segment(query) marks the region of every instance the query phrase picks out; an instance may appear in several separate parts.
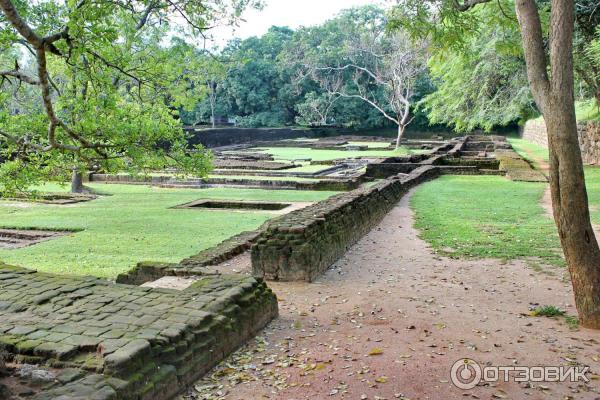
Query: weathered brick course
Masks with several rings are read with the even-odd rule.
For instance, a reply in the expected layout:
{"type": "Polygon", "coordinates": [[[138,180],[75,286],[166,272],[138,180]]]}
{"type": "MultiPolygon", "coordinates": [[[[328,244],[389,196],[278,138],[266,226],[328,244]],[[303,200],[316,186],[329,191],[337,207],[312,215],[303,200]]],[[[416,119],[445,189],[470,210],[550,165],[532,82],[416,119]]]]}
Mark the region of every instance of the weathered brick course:
{"type": "Polygon", "coordinates": [[[61,383],[39,395],[36,399],[64,398],[133,399],[168,399],[203,374],[277,315],[277,303],[274,295],[261,280],[242,276],[207,276],[183,291],[159,290],[110,283],[96,278],[57,276],[0,264],[0,349],[7,351],[13,360],[78,370],[82,378],[61,383]]]}

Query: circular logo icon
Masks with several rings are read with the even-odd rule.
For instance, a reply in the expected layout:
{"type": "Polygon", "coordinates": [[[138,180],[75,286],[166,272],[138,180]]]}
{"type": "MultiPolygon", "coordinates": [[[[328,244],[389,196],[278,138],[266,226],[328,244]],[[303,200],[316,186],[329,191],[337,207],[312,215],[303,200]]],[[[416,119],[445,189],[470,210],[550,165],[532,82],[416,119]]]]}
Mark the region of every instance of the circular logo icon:
{"type": "Polygon", "coordinates": [[[479,364],[471,359],[465,358],[459,360],[454,363],[451,369],[451,379],[453,384],[460,389],[467,390],[473,389],[482,379],[482,370],[479,364]]]}

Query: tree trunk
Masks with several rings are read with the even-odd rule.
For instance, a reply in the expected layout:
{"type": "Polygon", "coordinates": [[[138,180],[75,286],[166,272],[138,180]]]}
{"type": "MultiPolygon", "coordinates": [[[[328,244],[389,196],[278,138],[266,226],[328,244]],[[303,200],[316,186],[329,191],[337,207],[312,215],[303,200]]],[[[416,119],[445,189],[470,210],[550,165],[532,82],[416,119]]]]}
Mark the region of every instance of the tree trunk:
{"type": "Polygon", "coordinates": [[[578,140],[574,108],[557,98],[548,107],[545,118],[548,133],[550,160],[550,184],[554,217],[558,230],[561,243],[572,281],[576,304],[582,326],[600,329],[600,252],[590,220],[587,193],[585,185],[583,167],[578,140]]]}
{"type": "Polygon", "coordinates": [[[216,128],[215,112],[215,108],[211,100],[211,113],[212,127],[213,129],[216,128]]]}
{"type": "Polygon", "coordinates": [[[400,147],[404,132],[405,128],[405,126],[401,124],[399,124],[398,127],[398,131],[397,136],[395,149],[398,150],[400,147]]]}
{"type": "Polygon", "coordinates": [[[213,82],[209,82],[208,87],[209,85],[209,99],[211,110],[212,129],[216,128],[215,110],[216,108],[216,88],[214,83],[213,82]]]}
{"type": "Polygon", "coordinates": [[[76,169],[73,169],[72,173],[71,186],[71,193],[84,193],[85,189],[83,183],[83,179],[82,175],[80,171],[76,169]]]}
{"type": "Polygon", "coordinates": [[[550,50],[550,66],[551,74],[549,78],[539,14],[535,0],[517,0],[516,7],[521,31],[529,81],[535,100],[543,115],[547,126],[550,161],[550,184],[554,218],[557,226],[561,244],[571,277],[575,299],[581,326],[600,329],[600,250],[591,225],[581,152],[578,140],[574,101],[573,55],[572,48],[574,24],[574,0],[552,0],[551,9],[550,50]]]}

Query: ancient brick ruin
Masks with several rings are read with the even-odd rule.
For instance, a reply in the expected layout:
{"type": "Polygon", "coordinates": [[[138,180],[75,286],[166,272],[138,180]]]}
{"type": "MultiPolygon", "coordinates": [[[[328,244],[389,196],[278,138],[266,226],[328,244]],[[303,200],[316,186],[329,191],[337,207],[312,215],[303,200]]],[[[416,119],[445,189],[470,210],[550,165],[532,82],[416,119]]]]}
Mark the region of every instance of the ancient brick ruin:
{"type": "MultiPolygon", "coordinates": [[[[504,175],[515,180],[541,180],[546,179],[514,152],[504,138],[471,136],[447,141],[429,141],[415,145],[430,148],[427,153],[403,157],[385,157],[336,161],[324,169],[330,173],[343,172],[340,179],[330,178],[326,183],[343,192],[322,201],[273,218],[255,231],[241,233],[178,263],[142,262],[112,283],[97,278],[58,276],[0,264],[0,347],[6,354],[7,361],[41,365],[40,369],[53,377],[44,384],[30,387],[28,397],[35,399],[170,399],[255,334],[277,315],[277,300],[264,280],[312,282],[364,235],[380,222],[387,212],[414,186],[444,174],[483,174],[504,175]],[[217,265],[249,251],[251,255],[253,277],[240,274],[222,274],[217,265]],[[189,285],[178,290],[138,286],[166,278],[189,278],[189,285]]],[[[174,184],[171,177],[133,177],[126,175],[100,176],[93,179],[138,184],[174,184]]],[[[345,141],[341,139],[333,144],[335,148],[345,141]]],[[[331,140],[318,146],[333,145],[331,140]]]]}
{"type": "Polygon", "coordinates": [[[0,344],[17,362],[42,365],[59,369],[55,381],[48,382],[33,399],[77,398],[82,399],[169,399],[212,367],[277,315],[277,300],[262,280],[241,276],[208,276],[196,281],[192,286],[180,292],[108,283],[100,279],[57,276],[0,264],[0,344]]]}
{"type": "MultiPolygon", "coordinates": [[[[595,165],[600,164],[600,122],[588,121],[586,122],[578,122],[577,127],[578,137],[584,164],[595,165]]],[[[521,134],[523,138],[544,147],[548,148],[548,137],[545,122],[541,117],[537,119],[528,121],[523,128],[521,134]]]]}

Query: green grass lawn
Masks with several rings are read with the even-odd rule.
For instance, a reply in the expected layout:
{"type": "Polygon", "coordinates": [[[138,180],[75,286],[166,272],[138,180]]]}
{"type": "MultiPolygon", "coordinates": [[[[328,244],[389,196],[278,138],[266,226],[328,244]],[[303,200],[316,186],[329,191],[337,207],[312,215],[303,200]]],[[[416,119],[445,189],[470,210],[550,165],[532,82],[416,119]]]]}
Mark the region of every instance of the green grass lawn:
{"type": "MultiPolygon", "coordinates": [[[[202,198],[221,199],[286,201],[320,201],[335,193],[327,192],[244,189],[214,188],[198,190],[164,189],[138,185],[113,185],[93,184],[92,188],[107,194],[94,201],[66,206],[0,201],[0,226],[5,227],[14,227],[71,230],[81,230],[70,235],[21,249],[0,250],[0,260],[7,263],[62,274],[85,275],[113,278],[119,273],[129,270],[137,262],[146,260],[176,262],[214,245],[242,231],[255,229],[274,215],[263,212],[242,212],[175,209],[171,207],[202,198]]],[[[60,188],[48,185],[44,190],[55,191],[60,188]]]]}
{"type": "MultiPolygon", "coordinates": [[[[589,99],[587,100],[581,100],[575,102],[575,108],[577,121],[600,121],[600,108],[596,104],[595,99],[589,99]]],[[[542,119],[542,116],[540,116],[535,119],[542,119]]]]}
{"type": "MultiPolygon", "coordinates": [[[[422,237],[430,243],[437,250],[451,255],[473,257],[496,257],[506,259],[529,257],[537,257],[544,263],[552,265],[563,265],[554,221],[547,215],[540,205],[541,196],[547,188],[546,184],[515,182],[499,177],[469,177],[447,176],[419,187],[411,203],[416,212],[416,226],[422,230],[422,237]]],[[[592,219],[593,223],[600,225],[600,167],[586,166],[584,169],[592,219]]],[[[522,139],[509,138],[510,142],[518,153],[538,167],[541,162],[548,162],[548,149],[522,139]]]]}
{"type": "Polygon", "coordinates": [[[596,166],[586,166],[584,169],[585,172],[586,184],[590,209],[591,217],[594,224],[600,225],[600,167],[596,166]]]}
{"type": "Polygon", "coordinates": [[[490,176],[444,176],[434,181],[429,182],[419,187],[411,200],[411,206],[416,212],[416,226],[421,232],[422,237],[438,251],[453,256],[510,259],[536,257],[541,263],[549,265],[564,265],[554,223],[540,205],[540,200],[547,185],[539,183],[514,182],[502,177],[490,176]]]}
{"type": "MultiPolygon", "coordinates": [[[[600,225],[600,166],[584,166],[585,177],[592,220],[593,223],[600,225]]],[[[547,149],[534,143],[521,139],[509,138],[509,142],[513,145],[514,149],[523,157],[531,161],[536,168],[539,167],[539,160],[544,160],[547,164],[549,157],[547,149]]]]}
{"type": "Polygon", "coordinates": [[[508,138],[508,140],[511,144],[516,152],[522,157],[530,162],[536,169],[540,169],[540,160],[547,163],[549,158],[548,149],[523,139],[517,138],[508,138]]]}
{"type": "Polygon", "coordinates": [[[402,147],[396,151],[392,150],[376,150],[356,151],[334,150],[324,150],[308,148],[288,147],[276,147],[274,148],[265,148],[255,149],[258,151],[270,154],[277,160],[284,160],[289,161],[297,159],[310,159],[314,161],[322,161],[356,157],[372,157],[377,156],[386,157],[401,156],[411,154],[416,154],[424,152],[423,150],[415,150],[402,147]]]}
{"type": "Polygon", "coordinates": [[[576,115],[578,121],[600,121],[600,110],[597,105],[594,99],[589,100],[576,102],[576,115]]]}

